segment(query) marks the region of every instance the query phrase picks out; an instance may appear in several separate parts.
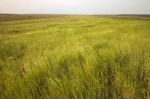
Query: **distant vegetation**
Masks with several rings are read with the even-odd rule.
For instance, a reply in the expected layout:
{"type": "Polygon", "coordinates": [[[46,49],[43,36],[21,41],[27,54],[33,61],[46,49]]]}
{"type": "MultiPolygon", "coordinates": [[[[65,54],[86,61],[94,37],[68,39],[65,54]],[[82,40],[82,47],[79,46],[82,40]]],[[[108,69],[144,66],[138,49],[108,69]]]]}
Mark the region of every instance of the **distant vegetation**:
{"type": "Polygon", "coordinates": [[[57,18],[55,17],[61,17],[66,15],[53,15],[43,14],[45,15],[39,14],[0,14],[0,22],[11,21],[15,21],[19,20],[17,21],[22,20],[27,20],[36,19],[49,18],[55,18],[53,17],[57,18]]]}
{"type": "Polygon", "coordinates": [[[18,16],[8,15],[7,16],[0,15],[0,86],[0,99],[150,99],[150,17],[142,17],[138,18],[134,16],[135,18],[127,16],[126,17],[104,16],[63,16],[59,17],[57,16],[53,17],[47,16],[42,17],[40,16],[18,16]]]}

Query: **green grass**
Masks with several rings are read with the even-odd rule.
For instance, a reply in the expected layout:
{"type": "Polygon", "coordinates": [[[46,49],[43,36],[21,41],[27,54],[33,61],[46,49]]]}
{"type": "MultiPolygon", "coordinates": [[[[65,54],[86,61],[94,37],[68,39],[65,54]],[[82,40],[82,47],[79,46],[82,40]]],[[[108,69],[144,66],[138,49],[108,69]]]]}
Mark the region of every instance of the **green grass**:
{"type": "Polygon", "coordinates": [[[150,18],[148,17],[142,19],[126,17],[110,17],[88,16],[64,16],[62,17],[57,17],[40,19],[0,22],[0,99],[149,99],[150,97],[150,18]]]}

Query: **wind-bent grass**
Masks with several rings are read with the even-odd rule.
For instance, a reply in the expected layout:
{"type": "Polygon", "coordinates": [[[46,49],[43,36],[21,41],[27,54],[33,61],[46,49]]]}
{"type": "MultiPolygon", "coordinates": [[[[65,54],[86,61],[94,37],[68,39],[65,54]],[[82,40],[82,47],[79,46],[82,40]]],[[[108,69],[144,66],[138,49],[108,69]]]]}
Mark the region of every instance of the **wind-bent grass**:
{"type": "Polygon", "coordinates": [[[48,18],[42,19],[26,20],[16,21],[0,22],[0,99],[149,99],[150,97],[150,27],[150,18],[137,20],[137,19],[108,17],[86,16],[63,16],[65,17],[48,18]]]}

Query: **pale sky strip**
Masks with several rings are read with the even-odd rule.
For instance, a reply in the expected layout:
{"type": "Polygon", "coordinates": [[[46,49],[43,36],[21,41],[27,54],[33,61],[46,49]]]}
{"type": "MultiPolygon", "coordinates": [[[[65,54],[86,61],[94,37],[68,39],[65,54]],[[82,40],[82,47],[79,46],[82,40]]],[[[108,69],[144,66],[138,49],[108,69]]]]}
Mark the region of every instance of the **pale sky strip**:
{"type": "Polygon", "coordinates": [[[34,13],[49,14],[150,14],[150,0],[0,0],[0,13],[17,13],[24,14],[29,13],[36,14],[34,13]]]}

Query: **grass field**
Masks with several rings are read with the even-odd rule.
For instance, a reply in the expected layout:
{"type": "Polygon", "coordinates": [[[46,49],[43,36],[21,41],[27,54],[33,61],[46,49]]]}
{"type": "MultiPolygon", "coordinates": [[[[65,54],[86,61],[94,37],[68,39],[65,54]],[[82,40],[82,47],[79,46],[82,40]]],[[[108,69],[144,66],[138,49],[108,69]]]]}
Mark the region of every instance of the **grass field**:
{"type": "Polygon", "coordinates": [[[55,17],[32,19],[18,20],[15,21],[15,18],[6,20],[1,19],[0,26],[0,99],[150,99],[150,17],[130,17],[128,16],[124,17],[90,16],[63,16],[59,17],[55,17]]]}

